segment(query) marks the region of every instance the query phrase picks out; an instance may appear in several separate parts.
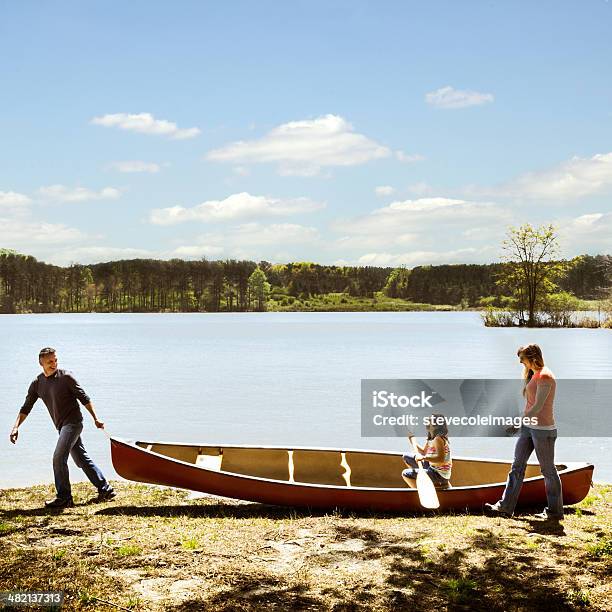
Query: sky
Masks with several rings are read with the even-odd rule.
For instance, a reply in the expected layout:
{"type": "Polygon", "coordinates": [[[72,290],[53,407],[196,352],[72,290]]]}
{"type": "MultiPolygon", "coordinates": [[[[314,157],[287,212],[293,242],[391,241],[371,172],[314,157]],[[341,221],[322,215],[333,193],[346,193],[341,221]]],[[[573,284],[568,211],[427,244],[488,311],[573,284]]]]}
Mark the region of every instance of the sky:
{"type": "Polygon", "coordinates": [[[99,2],[22,0],[0,4],[0,245],[60,265],[135,258],[244,259],[275,262],[313,261],[325,264],[399,266],[500,261],[501,243],[510,226],[555,224],[562,257],[612,252],[612,4],[604,0],[474,1],[259,1],[99,2]]]}

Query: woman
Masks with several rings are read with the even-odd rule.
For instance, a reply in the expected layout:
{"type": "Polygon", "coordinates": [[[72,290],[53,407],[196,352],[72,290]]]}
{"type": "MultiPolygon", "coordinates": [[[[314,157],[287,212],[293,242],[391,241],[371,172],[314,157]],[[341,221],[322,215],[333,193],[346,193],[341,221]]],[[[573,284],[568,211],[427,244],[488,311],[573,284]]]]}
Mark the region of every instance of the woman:
{"type": "Polygon", "coordinates": [[[402,472],[402,477],[410,487],[415,488],[418,465],[418,462],[422,462],[422,466],[430,477],[436,488],[449,488],[452,466],[447,426],[442,416],[434,414],[430,418],[430,422],[427,426],[427,440],[422,448],[418,443],[411,431],[408,436],[409,440],[415,451],[414,455],[410,453],[403,455],[404,462],[412,469],[407,469],[402,472]],[[436,422],[437,417],[441,422],[436,422]]]}
{"type": "Polygon", "coordinates": [[[554,448],[557,435],[553,412],[553,408],[556,386],[556,380],[551,370],[545,366],[541,350],[537,344],[530,344],[519,348],[517,354],[524,367],[525,382],[523,392],[526,401],[524,417],[537,417],[537,425],[522,426],[517,440],[513,462],[501,500],[493,504],[485,504],[486,510],[497,515],[512,516],[521,490],[527,462],[534,449],[544,478],[548,506],[536,517],[545,519],[558,520],[563,518],[562,485],[554,463],[554,448]]]}

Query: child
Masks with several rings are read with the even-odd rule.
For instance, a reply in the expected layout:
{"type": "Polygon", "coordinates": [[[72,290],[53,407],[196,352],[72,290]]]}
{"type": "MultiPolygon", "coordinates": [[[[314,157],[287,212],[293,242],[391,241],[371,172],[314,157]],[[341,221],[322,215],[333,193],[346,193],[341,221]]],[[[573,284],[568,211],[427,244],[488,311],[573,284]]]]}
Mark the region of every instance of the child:
{"type": "Polygon", "coordinates": [[[448,428],[441,414],[433,414],[430,419],[430,423],[427,427],[427,439],[423,447],[418,444],[412,432],[408,434],[409,440],[416,452],[403,455],[404,462],[412,469],[407,469],[402,472],[402,477],[410,487],[415,488],[418,465],[418,462],[422,462],[422,466],[430,477],[436,488],[449,488],[452,466],[452,462],[448,437],[448,428]]]}

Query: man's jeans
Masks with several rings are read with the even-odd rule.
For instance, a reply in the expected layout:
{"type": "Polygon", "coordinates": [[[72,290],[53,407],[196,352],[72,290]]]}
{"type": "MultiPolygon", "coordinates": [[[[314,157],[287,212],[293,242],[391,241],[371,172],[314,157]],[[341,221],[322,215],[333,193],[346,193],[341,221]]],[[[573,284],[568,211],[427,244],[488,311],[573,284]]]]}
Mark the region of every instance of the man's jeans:
{"type": "Polygon", "coordinates": [[[510,514],[514,512],[523,482],[527,463],[534,449],[544,478],[548,506],[547,511],[549,515],[560,517],[563,516],[562,485],[554,463],[554,448],[557,435],[557,430],[537,430],[522,426],[515,447],[514,459],[500,503],[500,508],[510,514]]]}
{"type": "Polygon", "coordinates": [[[84,447],[80,437],[83,427],[82,423],[63,425],[59,431],[59,438],[53,456],[53,466],[57,498],[63,500],[71,499],[71,487],[69,479],[68,456],[70,455],[77,466],[83,470],[90,481],[101,493],[110,490],[110,486],[99,469],[89,457],[84,447]]]}

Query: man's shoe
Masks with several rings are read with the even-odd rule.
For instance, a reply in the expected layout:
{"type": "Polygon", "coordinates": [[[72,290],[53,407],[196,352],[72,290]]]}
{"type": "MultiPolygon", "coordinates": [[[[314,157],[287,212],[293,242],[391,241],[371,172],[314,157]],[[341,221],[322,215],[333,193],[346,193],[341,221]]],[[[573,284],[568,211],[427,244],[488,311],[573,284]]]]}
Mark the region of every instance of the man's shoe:
{"type": "Polygon", "coordinates": [[[75,506],[72,498],[65,499],[57,498],[49,501],[45,501],[45,507],[50,509],[67,508],[75,506]]]}
{"type": "Polygon", "coordinates": [[[499,501],[494,504],[485,503],[484,508],[487,514],[509,518],[513,515],[512,514],[502,509],[499,501]]]}
{"type": "Polygon", "coordinates": [[[116,497],[116,493],[112,488],[104,491],[100,491],[96,500],[98,502],[104,502],[109,501],[115,498],[116,497]]]}
{"type": "Polygon", "coordinates": [[[541,513],[535,514],[535,518],[536,518],[548,521],[559,521],[564,519],[563,515],[552,514],[548,512],[550,511],[546,508],[541,513]]]}

